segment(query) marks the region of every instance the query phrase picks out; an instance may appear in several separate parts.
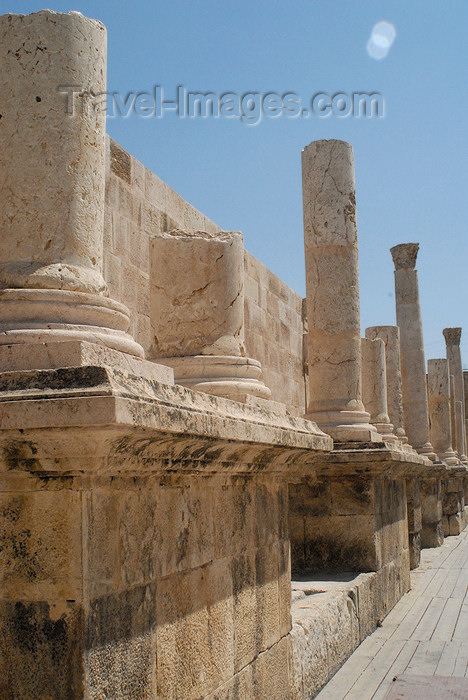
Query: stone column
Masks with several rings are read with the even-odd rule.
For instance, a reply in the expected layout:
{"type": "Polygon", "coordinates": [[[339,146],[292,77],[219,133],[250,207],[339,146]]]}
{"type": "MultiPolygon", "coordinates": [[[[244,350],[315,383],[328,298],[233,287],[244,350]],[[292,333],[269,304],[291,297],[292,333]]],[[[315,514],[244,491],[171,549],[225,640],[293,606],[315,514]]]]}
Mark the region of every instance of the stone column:
{"type": "Polygon", "coordinates": [[[445,359],[430,359],[428,362],[428,400],[430,419],[430,430],[431,442],[439,460],[445,462],[449,465],[453,465],[458,464],[458,460],[452,448],[451,431],[450,390],[449,370],[448,361],[445,359]]]}
{"type": "MultiPolygon", "coordinates": [[[[367,328],[365,332],[366,338],[373,339],[379,338],[383,340],[385,347],[386,375],[387,385],[387,404],[390,421],[394,427],[394,433],[406,450],[410,449],[404,429],[402,398],[401,367],[400,362],[400,336],[398,326],[375,326],[367,328]]],[[[420,560],[422,518],[420,492],[420,480],[407,478],[406,483],[408,530],[410,552],[410,566],[412,570],[419,566],[420,560]]]]}
{"type": "Polygon", "coordinates": [[[86,18],[76,11],[64,14],[47,10],[28,15],[3,15],[0,19],[0,53],[2,68],[0,76],[1,113],[0,132],[0,345],[58,340],[88,340],[141,356],[143,351],[126,332],[129,322],[127,307],[108,299],[102,269],[105,168],[105,114],[94,108],[92,95],[106,91],[106,29],[100,22],[86,18]]]}
{"type": "Polygon", "coordinates": [[[462,417],[462,421],[460,426],[461,432],[457,434],[457,449],[461,462],[467,462],[466,451],[465,426],[465,416],[464,405],[465,401],[464,392],[464,384],[460,346],[461,332],[462,328],[444,328],[443,333],[446,344],[447,359],[449,360],[450,372],[454,378],[454,390],[455,402],[461,402],[462,417]]]}
{"type": "Polygon", "coordinates": [[[408,442],[404,428],[402,397],[401,364],[400,363],[400,334],[398,326],[376,326],[367,328],[365,332],[366,338],[373,340],[377,338],[381,338],[385,345],[386,378],[387,384],[387,401],[388,413],[390,421],[393,425],[395,434],[403,444],[408,442]]]}
{"type": "Polygon", "coordinates": [[[369,414],[365,411],[361,394],[361,351],[357,232],[353,152],[351,145],[341,141],[314,141],[303,150],[302,158],[303,198],[308,332],[309,394],[307,417],[313,420],[337,441],[372,441],[380,438],[369,422],[369,414]]]}
{"type": "Polygon", "coordinates": [[[463,373],[464,385],[465,409],[465,419],[467,423],[468,421],[468,370],[464,370],[463,373]]]}
{"type": "MultiPolygon", "coordinates": [[[[452,447],[458,458],[457,443],[457,434],[456,421],[455,398],[455,394],[454,379],[453,374],[450,374],[450,399],[451,421],[451,441],[452,447]]],[[[449,372],[450,370],[450,363],[449,365],[449,372]]]]}
{"type": "Polygon", "coordinates": [[[415,266],[419,243],[399,244],[392,248],[391,252],[395,266],[395,291],[397,324],[400,330],[403,409],[405,429],[409,442],[416,451],[435,461],[436,457],[429,439],[429,423],[424,346],[417,273],[415,266]]]}
{"type": "Polygon", "coordinates": [[[150,357],[173,368],[176,382],[195,390],[244,402],[247,396],[268,399],[271,393],[262,381],[261,364],[256,360],[245,357],[244,338],[244,252],[242,234],[238,232],[220,232],[212,234],[203,231],[193,232],[175,230],[154,236],[150,242],[150,316],[153,339],[150,357]]]}
{"type": "Polygon", "coordinates": [[[461,452],[460,452],[463,448],[464,421],[463,405],[461,401],[455,401],[455,424],[457,440],[457,451],[459,456],[460,462],[465,463],[466,461],[466,456],[461,452]]]}
{"type": "Polygon", "coordinates": [[[374,339],[362,338],[362,394],[364,406],[370,414],[370,420],[384,440],[391,443],[399,443],[398,439],[393,432],[393,426],[390,421],[387,410],[387,386],[385,356],[385,345],[383,340],[379,338],[374,339]]]}

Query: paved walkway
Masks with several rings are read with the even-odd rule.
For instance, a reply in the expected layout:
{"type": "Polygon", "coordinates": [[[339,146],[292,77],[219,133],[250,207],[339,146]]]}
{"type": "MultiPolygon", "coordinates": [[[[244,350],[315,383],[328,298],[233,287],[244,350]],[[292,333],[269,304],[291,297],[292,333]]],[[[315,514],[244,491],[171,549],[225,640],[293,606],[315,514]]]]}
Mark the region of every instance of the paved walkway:
{"type": "Polygon", "coordinates": [[[366,639],[318,695],[315,700],[383,700],[387,698],[439,698],[468,698],[468,529],[460,535],[447,538],[441,548],[423,550],[420,567],[412,573],[412,589],[395,607],[375,632],[366,639]],[[440,686],[457,686],[459,690],[436,690],[440,686]],[[431,682],[430,677],[454,677],[451,681],[434,678],[431,682]],[[414,689],[403,691],[404,686],[414,689]],[[426,689],[432,685],[432,693],[426,689]]]}

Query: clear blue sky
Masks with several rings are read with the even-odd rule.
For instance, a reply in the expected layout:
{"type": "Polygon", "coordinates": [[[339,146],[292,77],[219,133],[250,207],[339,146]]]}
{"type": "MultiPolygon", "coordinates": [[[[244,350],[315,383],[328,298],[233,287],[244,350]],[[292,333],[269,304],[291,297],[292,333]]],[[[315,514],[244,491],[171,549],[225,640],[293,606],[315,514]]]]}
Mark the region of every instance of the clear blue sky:
{"type": "MultiPolygon", "coordinates": [[[[105,23],[108,30],[108,87],[114,91],[150,91],[155,84],[162,85],[169,100],[180,83],[191,91],[296,92],[305,98],[318,92],[379,92],[385,97],[386,115],[381,119],[328,118],[266,119],[253,128],[235,120],[180,119],[168,114],[162,120],[134,118],[108,120],[108,133],[190,202],[225,229],[243,230],[246,248],[301,294],[305,295],[303,249],[300,152],[312,139],[335,138],[352,142],[355,154],[360,252],[361,306],[362,326],[395,323],[393,269],[389,248],[399,242],[420,241],[418,265],[427,357],[444,356],[443,326],[465,326],[461,349],[468,364],[467,281],[467,238],[468,124],[467,55],[468,3],[464,0],[414,0],[410,2],[367,0],[255,0],[180,0],[127,2],[111,0],[97,2],[44,0],[56,11],[78,10],[105,23]],[[394,23],[398,35],[387,57],[379,62],[368,57],[366,44],[373,25],[381,19],[394,23]]],[[[29,13],[45,6],[38,0],[0,0],[1,12],[29,13]]]]}

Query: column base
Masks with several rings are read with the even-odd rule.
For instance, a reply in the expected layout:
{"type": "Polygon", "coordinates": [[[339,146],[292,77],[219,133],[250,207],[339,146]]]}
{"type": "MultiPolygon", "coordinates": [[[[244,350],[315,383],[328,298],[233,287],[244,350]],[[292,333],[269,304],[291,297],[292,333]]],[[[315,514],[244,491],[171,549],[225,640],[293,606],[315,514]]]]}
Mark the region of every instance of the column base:
{"type": "Polygon", "coordinates": [[[384,442],[391,444],[399,444],[400,442],[399,438],[395,435],[393,429],[393,425],[389,423],[377,423],[377,422],[373,424],[378,433],[382,436],[384,442]]]}
{"type": "Polygon", "coordinates": [[[438,460],[436,453],[434,453],[432,445],[428,442],[421,446],[415,447],[413,446],[417,453],[426,457],[433,462],[437,462],[438,460]]]}
{"type": "Polygon", "coordinates": [[[445,462],[448,466],[454,466],[459,464],[460,462],[455,453],[453,450],[450,450],[444,453],[440,454],[439,455],[439,459],[441,462],[445,462]]]}
{"type": "Polygon", "coordinates": [[[198,355],[194,356],[155,358],[155,362],[173,368],[175,383],[182,385],[193,390],[241,402],[245,402],[248,396],[252,396],[262,399],[270,399],[271,391],[262,381],[261,363],[256,360],[249,358],[234,356],[223,356],[198,355]]]}
{"type": "Polygon", "coordinates": [[[305,416],[306,419],[315,422],[321,430],[331,436],[336,442],[382,442],[382,437],[377,431],[374,425],[369,423],[370,415],[364,411],[344,411],[326,411],[308,412],[305,416]]]}
{"type": "Polygon", "coordinates": [[[0,345],[6,345],[71,341],[84,341],[102,345],[138,357],[144,357],[144,350],[127,332],[129,325],[129,312],[126,306],[111,299],[95,294],[62,290],[24,289],[5,289],[0,291],[1,318],[0,323],[0,345]]]}

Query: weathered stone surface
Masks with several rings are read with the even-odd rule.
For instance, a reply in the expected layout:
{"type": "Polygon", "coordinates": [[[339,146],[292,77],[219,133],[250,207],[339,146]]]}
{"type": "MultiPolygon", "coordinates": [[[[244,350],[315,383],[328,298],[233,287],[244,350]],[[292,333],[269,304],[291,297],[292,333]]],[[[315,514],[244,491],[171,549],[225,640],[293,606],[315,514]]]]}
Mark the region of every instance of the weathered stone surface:
{"type": "Polygon", "coordinates": [[[357,231],[353,152],[349,143],[333,140],[312,142],[302,152],[304,228],[307,297],[309,393],[307,415],[336,439],[342,441],[353,440],[368,441],[377,439],[376,431],[369,425],[369,415],[364,409],[361,393],[361,353],[357,231]]]}
{"type": "Polygon", "coordinates": [[[81,605],[71,600],[58,605],[46,601],[24,600],[0,600],[0,655],[2,671],[0,675],[0,695],[4,698],[80,698],[84,697],[84,685],[82,671],[83,645],[83,611],[81,605]]]}
{"type": "Polygon", "coordinates": [[[403,410],[404,416],[405,432],[412,447],[432,460],[436,459],[429,438],[429,420],[426,381],[426,369],[417,272],[414,268],[419,247],[418,243],[399,244],[392,248],[391,252],[395,266],[395,294],[397,323],[400,333],[403,410]]]}
{"type": "MultiPolygon", "coordinates": [[[[455,403],[460,402],[462,415],[459,424],[456,417],[456,447],[459,457],[462,462],[467,462],[466,432],[465,427],[465,400],[464,383],[462,365],[460,348],[461,328],[445,328],[443,332],[446,344],[447,357],[449,364],[449,372],[454,378],[454,397],[455,403]]],[[[455,404],[455,412],[458,410],[455,404]]]]}
{"type": "Polygon", "coordinates": [[[387,407],[387,386],[385,352],[385,345],[383,339],[377,338],[372,340],[366,337],[361,339],[362,363],[362,395],[365,408],[369,413],[371,422],[385,441],[395,443],[400,442],[393,432],[393,426],[390,422],[387,407]]]}
{"type": "Polygon", "coordinates": [[[0,372],[9,372],[25,370],[36,370],[91,366],[104,366],[127,371],[132,374],[169,384],[174,384],[173,370],[167,366],[150,362],[96,343],[75,340],[56,342],[49,340],[47,342],[9,345],[0,345],[0,372]]]}
{"type": "Polygon", "coordinates": [[[7,344],[80,339],[99,343],[138,356],[143,356],[143,350],[127,332],[130,324],[128,308],[107,298],[108,290],[102,275],[105,165],[105,113],[93,108],[89,98],[106,90],[106,32],[103,25],[76,12],[64,14],[45,10],[31,15],[4,15],[0,17],[0,39],[3,70],[0,82],[2,101],[2,122],[0,130],[0,161],[4,182],[0,195],[0,303],[2,307],[0,326],[0,345],[7,344]],[[74,104],[70,86],[80,95],[74,104]]]}
{"type": "Polygon", "coordinates": [[[402,387],[400,353],[400,332],[398,326],[376,326],[367,328],[365,332],[366,338],[373,340],[380,337],[384,342],[385,346],[385,357],[387,389],[387,403],[388,413],[391,424],[393,424],[395,433],[402,443],[407,443],[407,439],[404,428],[402,396],[402,387]]]}
{"type": "Polygon", "coordinates": [[[214,234],[203,232],[185,232],[176,230],[153,237],[150,246],[150,290],[151,318],[154,346],[151,354],[153,358],[198,355],[216,355],[241,356],[245,354],[243,333],[244,303],[243,287],[244,271],[243,240],[240,232],[221,232],[214,234]]]}
{"type": "MultiPolygon", "coordinates": [[[[341,575],[293,578],[293,592],[295,596],[292,607],[293,624],[291,638],[293,655],[292,678],[292,699],[297,700],[311,700],[351,654],[361,641],[374,630],[395,603],[389,592],[394,592],[399,597],[409,589],[409,574],[399,580],[402,569],[391,564],[376,572],[358,575],[349,573],[341,575]]],[[[407,561],[403,568],[408,570],[407,561]]]]}
{"type": "Polygon", "coordinates": [[[240,404],[172,385],[168,369],[87,343],[32,344],[30,356],[22,348],[4,347],[0,361],[30,368],[0,373],[0,477],[2,530],[5,534],[0,557],[3,654],[8,653],[2,680],[21,697],[39,697],[41,690],[55,697],[177,697],[194,695],[212,697],[228,689],[245,688],[246,697],[281,697],[289,683],[290,564],[287,528],[287,486],[267,474],[273,467],[285,475],[312,472],[315,449],[331,449],[332,441],[313,424],[261,402],[240,404]],[[32,370],[35,363],[49,369],[32,370]]]}
{"type": "Polygon", "coordinates": [[[428,364],[428,373],[427,377],[429,413],[430,417],[430,430],[431,442],[439,460],[444,461],[449,465],[458,464],[458,460],[452,448],[451,423],[449,361],[445,359],[429,359],[428,364]]]}
{"type": "Polygon", "coordinates": [[[196,390],[244,402],[248,394],[269,400],[271,392],[262,381],[260,362],[245,357],[244,338],[244,253],[242,235],[238,232],[222,232],[212,233],[174,230],[168,233],[161,233],[150,240],[150,313],[153,342],[149,355],[173,368],[176,382],[196,390]]]}
{"type": "MultiPolygon", "coordinates": [[[[342,474],[340,478],[322,476],[315,484],[305,480],[290,485],[289,500],[289,527],[292,556],[292,571],[297,572],[340,571],[371,571],[379,569],[398,558],[401,551],[408,549],[408,531],[405,484],[402,478],[364,474],[366,459],[373,459],[363,451],[355,457],[360,458],[361,474],[350,475],[342,474]]],[[[404,453],[387,451],[389,470],[398,466],[400,454],[404,459],[404,453]]],[[[331,462],[337,457],[336,451],[329,458],[331,462]]]]}
{"type": "Polygon", "coordinates": [[[443,511],[441,483],[441,479],[425,479],[421,481],[421,497],[422,519],[421,542],[422,547],[426,548],[437,547],[442,544],[444,538],[442,520],[443,511]]]}
{"type": "Polygon", "coordinates": [[[89,102],[82,111],[78,97],[74,115],[67,113],[67,95],[59,90],[60,86],[77,86],[75,91],[89,95],[106,91],[106,31],[103,25],[76,12],[64,14],[45,10],[28,15],[4,15],[0,17],[1,50],[3,67],[0,88],[2,96],[1,155],[2,172],[9,185],[1,189],[0,210],[0,229],[2,233],[0,256],[0,287],[58,289],[102,293],[106,288],[101,272],[104,193],[105,113],[93,109],[89,102]]]}

